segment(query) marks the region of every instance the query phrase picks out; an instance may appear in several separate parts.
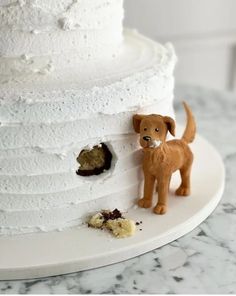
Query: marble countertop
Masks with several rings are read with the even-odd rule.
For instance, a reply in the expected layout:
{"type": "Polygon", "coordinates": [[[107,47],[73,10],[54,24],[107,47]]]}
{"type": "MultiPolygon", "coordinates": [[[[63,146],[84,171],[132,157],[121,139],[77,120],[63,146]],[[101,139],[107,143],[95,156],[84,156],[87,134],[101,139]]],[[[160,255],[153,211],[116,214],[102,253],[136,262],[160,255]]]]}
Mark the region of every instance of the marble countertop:
{"type": "Polygon", "coordinates": [[[220,152],[226,166],[226,187],[223,198],[220,204],[211,216],[195,230],[174,242],[146,254],[121,263],[89,271],[42,279],[19,281],[0,281],[0,294],[26,294],[48,294],[55,293],[59,294],[102,293],[120,294],[125,293],[129,294],[136,293],[161,293],[165,294],[172,293],[192,294],[201,293],[220,293],[225,294],[236,293],[236,192],[234,182],[236,174],[236,94],[212,91],[195,87],[182,87],[177,87],[175,104],[178,122],[184,122],[184,114],[180,103],[181,99],[188,101],[194,111],[198,125],[198,132],[210,141],[220,152]]]}

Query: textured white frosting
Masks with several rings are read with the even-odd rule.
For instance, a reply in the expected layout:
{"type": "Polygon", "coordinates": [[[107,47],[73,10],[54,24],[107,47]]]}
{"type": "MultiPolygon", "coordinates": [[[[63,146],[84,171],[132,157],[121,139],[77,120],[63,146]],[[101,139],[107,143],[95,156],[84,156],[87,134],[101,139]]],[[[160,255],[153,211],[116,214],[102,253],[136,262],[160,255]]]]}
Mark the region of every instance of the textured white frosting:
{"type": "Polygon", "coordinates": [[[90,59],[104,57],[111,57],[117,54],[122,41],[123,0],[0,0],[0,74],[3,80],[13,79],[17,76],[35,73],[43,74],[54,70],[53,64],[67,63],[68,58],[73,66],[74,58],[87,60],[90,59]]]}
{"type": "MultiPolygon", "coordinates": [[[[0,59],[0,234],[23,233],[27,232],[56,230],[71,226],[79,225],[90,212],[107,208],[117,207],[124,210],[130,207],[139,196],[142,180],[140,168],[142,155],[138,142],[138,137],[134,132],[132,126],[132,115],[137,112],[147,113],[157,113],[174,116],[172,105],[174,84],[173,71],[176,61],[175,53],[171,45],[162,46],[140,35],[134,31],[125,30],[124,34],[115,40],[109,40],[118,50],[115,55],[107,55],[107,51],[83,59],[83,45],[80,49],[81,55],[77,55],[76,50],[69,52],[63,42],[62,49],[64,58],[59,57],[61,53],[47,52],[50,57],[50,67],[44,72],[35,71],[44,64],[46,56],[40,56],[43,47],[32,53],[32,62],[26,56],[22,57],[25,62],[21,64],[20,71],[16,70],[19,57],[10,44],[1,47],[1,53],[5,53],[0,59]],[[105,141],[113,155],[112,169],[96,177],[81,177],[75,174],[78,167],[76,159],[81,150],[105,141]]],[[[90,0],[70,1],[60,0],[9,1],[0,1],[0,34],[8,32],[10,38],[20,46],[23,34],[32,34],[32,30],[43,32],[38,34],[70,34],[71,30],[81,34],[86,29],[103,43],[101,36],[96,35],[96,29],[106,32],[108,23],[109,30],[119,32],[121,28],[120,24],[123,17],[122,0],[90,0]],[[71,26],[62,29],[58,25],[58,19],[69,17],[71,26]],[[106,18],[102,18],[106,11],[106,18]]],[[[26,44],[21,44],[23,50],[27,49],[26,44]]],[[[94,44],[91,38],[90,48],[94,44]]]]}

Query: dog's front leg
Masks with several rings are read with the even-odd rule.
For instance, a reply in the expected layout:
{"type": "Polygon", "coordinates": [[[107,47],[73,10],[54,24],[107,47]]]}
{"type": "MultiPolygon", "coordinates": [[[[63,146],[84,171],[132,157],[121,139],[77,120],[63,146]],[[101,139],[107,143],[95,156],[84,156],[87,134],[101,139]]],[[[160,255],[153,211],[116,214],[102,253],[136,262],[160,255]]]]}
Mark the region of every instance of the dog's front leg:
{"type": "Polygon", "coordinates": [[[167,201],[168,197],[169,187],[171,176],[166,177],[161,179],[162,180],[158,180],[158,202],[155,208],[154,209],[154,213],[159,214],[165,214],[167,210],[167,201]]]}
{"type": "Polygon", "coordinates": [[[138,205],[143,208],[150,208],[152,206],[153,190],[155,181],[155,177],[149,174],[145,174],[144,179],[144,197],[138,201],[138,205]]]}

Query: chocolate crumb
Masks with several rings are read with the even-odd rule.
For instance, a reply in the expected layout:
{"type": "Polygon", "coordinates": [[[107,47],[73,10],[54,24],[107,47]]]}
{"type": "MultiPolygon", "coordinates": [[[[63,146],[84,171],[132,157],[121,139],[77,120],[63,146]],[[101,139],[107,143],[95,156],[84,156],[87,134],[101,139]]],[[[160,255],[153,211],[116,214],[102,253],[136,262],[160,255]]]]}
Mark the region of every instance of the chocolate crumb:
{"type": "Polygon", "coordinates": [[[102,214],[104,218],[105,221],[111,220],[115,220],[119,218],[123,218],[121,212],[117,209],[114,210],[110,212],[103,211],[102,214]]]}
{"type": "Polygon", "coordinates": [[[141,224],[138,222],[136,222],[135,225],[137,225],[137,226],[141,224]]]}
{"type": "Polygon", "coordinates": [[[142,231],[142,229],[138,229],[141,231],[142,231]]]}

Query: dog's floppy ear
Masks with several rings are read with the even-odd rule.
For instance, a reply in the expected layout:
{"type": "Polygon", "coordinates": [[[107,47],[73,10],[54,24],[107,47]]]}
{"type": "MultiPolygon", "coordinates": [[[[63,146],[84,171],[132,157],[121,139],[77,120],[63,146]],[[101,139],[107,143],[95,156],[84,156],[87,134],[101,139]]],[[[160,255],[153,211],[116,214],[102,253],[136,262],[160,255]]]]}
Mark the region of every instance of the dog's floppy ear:
{"type": "Polygon", "coordinates": [[[171,117],[165,116],[163,118],[165,123],[167,126],[169,132],[174,136],[175,136],[175,122],[171,117]]]}
{"type": "Polygon", "coordinates": [[[136,133],[140,133],[140,125],[142,120],[144,119],[145,115],[143,115],[135,114],[133,117],[133,127],[136,133]]]}

